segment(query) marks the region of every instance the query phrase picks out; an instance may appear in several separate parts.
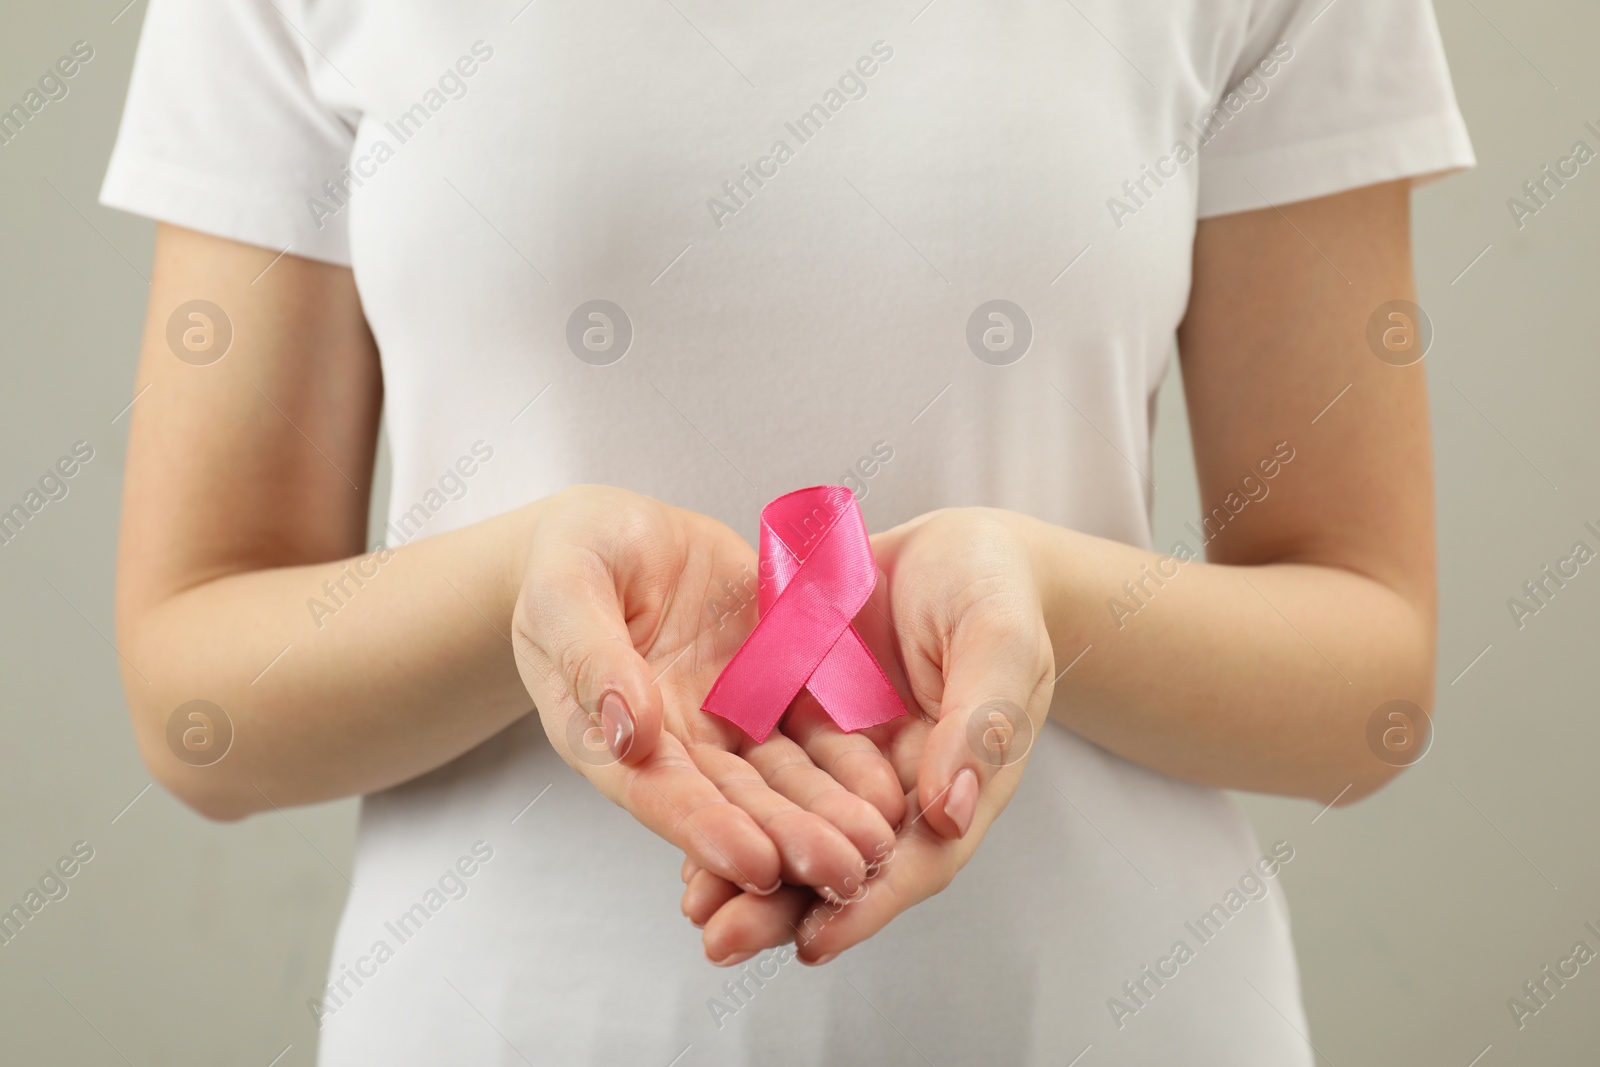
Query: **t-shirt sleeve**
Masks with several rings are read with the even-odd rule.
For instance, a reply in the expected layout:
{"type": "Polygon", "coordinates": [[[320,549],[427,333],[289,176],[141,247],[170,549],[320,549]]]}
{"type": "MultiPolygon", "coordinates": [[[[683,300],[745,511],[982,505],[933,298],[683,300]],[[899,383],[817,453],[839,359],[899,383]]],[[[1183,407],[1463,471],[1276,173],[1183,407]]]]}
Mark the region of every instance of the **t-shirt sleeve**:
{"type": "Polygon", "coordinates": [[[1404,178],[1420,181],[1472,166],[1476,160],[1459,110],[1430,0],[1263,0],[1229,85],[1215,109],[1197,123],[1210,135],[1200,153],[1198,214],[1202,217],[1256,209],[1404,178]]]}
{"type": "Polygon", "coordinates": [[[100,196],[101,204],[215,235],[348,266],[348,240],[343,213],[318,219],[307,206],[327,181],[338,179],[349,157],[354,134],[351,124],[317,100],[306,64],[307,45],[290,18],[299,19],[305,5],[288,0],[151,0],[137,51],[123,117],[100,196]]]}

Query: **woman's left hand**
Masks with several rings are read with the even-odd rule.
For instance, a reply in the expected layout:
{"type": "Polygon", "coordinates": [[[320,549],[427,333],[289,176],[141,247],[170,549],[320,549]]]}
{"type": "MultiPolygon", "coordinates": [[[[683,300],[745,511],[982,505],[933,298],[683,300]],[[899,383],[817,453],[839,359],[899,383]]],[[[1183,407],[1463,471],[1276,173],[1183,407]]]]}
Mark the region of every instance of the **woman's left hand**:
{"type": "Polygon", "coordinates": [[[912,708],[922,711],[857,734],[843,734],[804,691],[780,727],[824,771],[865,754],[888,760],[908,794],[908,810],[890,854],[869,858],[869,880],[843,900],[825,901],[806,888],[787,886],[768,898],[748,894],[713,874],[686,864],[683,910],[703,930],[707,958],[732,965],[763,949],[797,940],[801,961],[819,964],[871,936],[901,912],[944,889],[972,856],[984,834],[1014,793],[1033,740],[1043,727],[1053,690],[1054,660],[1025,534],[1027,520],[1008,512],[974,508],[935,511],[871,538],[882,576],[872,603],[858,617],[856,627],[912,708]]]}

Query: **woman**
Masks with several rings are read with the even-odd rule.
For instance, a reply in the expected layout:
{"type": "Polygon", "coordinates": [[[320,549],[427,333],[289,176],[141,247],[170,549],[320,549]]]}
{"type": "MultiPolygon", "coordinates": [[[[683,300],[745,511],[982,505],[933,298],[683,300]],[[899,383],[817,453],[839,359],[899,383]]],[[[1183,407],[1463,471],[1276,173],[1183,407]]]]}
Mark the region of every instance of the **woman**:
{"type": "Polygon", "coordinates": [[[1279,873],[1298,843],[1258,844],[1224,787],[1352,803],[1397,770],[1368,747],[1368,720],[1388,701],[1430,704],[1435,620],[1427,412],[1410,298],[1409,185],[1472,162],[1429,6],[1421,0],[1240,0],[1203,4],[935,4],[479,3],[372,7],[349,0],[153,0],[103,201],[161,221],[131,439],[117,600],[131,711],[151,772],[200,813],[220,819],[356,794],[364,796],[351,892],[324,989],[312,992],[324,1064],[555,1063],[1311,1064],[1279,873]],[[700,706],[753,622],[759,509],[795,487],[843,481],[859,500],[882,577],[858,624],[917,715],[845,735],[804,698],[763,745],[700,706]],[[1203,509],[1179,545],[1151,544],[1150,420],[1175,336],[1182,361],[1203,509]],[[194,699],[219,707],[233,739],[221,759],[179,758],[168,725],[194,699]],[[394,460],[385,534],[364,554],[381,406],[394,460]]]}

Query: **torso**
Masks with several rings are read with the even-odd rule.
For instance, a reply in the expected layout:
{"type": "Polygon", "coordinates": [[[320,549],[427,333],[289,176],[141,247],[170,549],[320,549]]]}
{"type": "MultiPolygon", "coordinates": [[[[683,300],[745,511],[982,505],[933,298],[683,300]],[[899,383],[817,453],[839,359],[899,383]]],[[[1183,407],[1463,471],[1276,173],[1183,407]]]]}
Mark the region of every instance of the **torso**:
{"type": "MultiPolygon", "coordinates": [[[[393,468],[389,544],[462,526],[581,481],[621,485],[718,518],[754,539],[760,506],[786,490],[830,481],[851,484],[874,531],[945,505],[1004,506],[1097,535],[1148,546],[1150,412],[1188,296],[1199,162],[1180,164],[1120,219],[1109,209],[1218,97],[1239,56],[1252,5],[989,2],[764,4],[541,0],[531,5],[318,3],[312,9],[316,90],[357,126],[358,189],[315,206],[347,217],[355,276],[382,354],[393,468]],[[466,455],[474,473],[440,481],[466,455]]],[[[1305,1029],[1279,883],[1203,947],[1184,928],[1252,870],[1262,850],[1226,797],[1137,768],[1053,725],[1040,740],[1021,792],[954,886],[824,969],[779,964],[731,1016],[726,974],[702,962],[697,933],[677,913],[676,856],[559,764],[530,718],[440,771],[365,801],[354,888],[334,954],[334,979],[386,939],[394,955],[325,1018],[323,1064],[513,1062],[575,1064],[681,1063],[1066,1063],[1092,1043],[1092,1063],[1308,1064],[1304,1043],[1260,999],[1305,1029]],[[404,944],[386,928],[480,840],[494,853],[404,944]],[[1196,955],[1129,1017],[1107,1004],[1183,938],[1196,955]]]]}

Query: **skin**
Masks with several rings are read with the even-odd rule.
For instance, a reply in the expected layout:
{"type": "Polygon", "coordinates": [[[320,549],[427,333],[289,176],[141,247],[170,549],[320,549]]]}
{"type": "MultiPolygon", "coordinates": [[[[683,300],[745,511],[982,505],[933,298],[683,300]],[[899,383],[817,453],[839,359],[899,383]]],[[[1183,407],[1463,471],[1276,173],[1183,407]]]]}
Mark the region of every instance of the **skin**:
{"type": "Polygon", "coordinates": [[[286,255],[262,275],[273,253],[166,226],[160,232],[132,423],[118,573],[117,632],[135,734],[153,776],[202,814],[219,819],[383,789],[454,759],[537,706],[548,737],[575,770],[687,854],[685,913],[704,926],[707,957],[726,964],[800,936],[801,959],[825,962],[954,878],[1014,790],[1026,758],[996,766],[968,743],[973,717],[995,698],[1015,704],[1037,730],[1047,715],[1128,760],[1198,783],[1352,803],[1398,773],[1366,749],[1365,720],[1380,703],[1400,697],[1431,708],[1436,618],[1425,372],[1379,362],[1365,347],[1366,319],[1380,303],[1412,297],[1408,186],[1396,182],[1284,207],[1202,220],[1195,238],[1192,299],[1178,336],[1205,514],[1283,440],[1296,452],[1254,504],[1119,626],[1106,604],[1160,555],[997,510],[941,510],[873,538],[881,568],[875,640],[917,716],[864,735],[841,736],[802,703],[761,747],[697,710],[699,699],[754,619],[705,628],[705,592],[755,560],[747,545],[714,521],[616,490],[585,486],[402,548],[329,619],[313,620],[305,605],[361,554],[382,390],[377,355],[348,270],[286,255]],[[174,359],[164,340],[167,316],[195,296],[221,304],[233,319],[235,344],[222,361],[200,369],[174,359]],[[189,767],[166,748],[171,709],[199,695],[225,708],[236,729],[233,749],[211,767],[189,767]],[[574,715],[591,716],[607,692],[625,697],[633,736],[621,762],[585,759],[572,746],[574,715]],[[970,770],[979,789],[954,786],[970,770]]]}
{"type": "MultiPolygon", "coordinates": [[[[694,690],[715,675],[716,660],[690,657],[657,689],[651,674],[699,639],[678,612],[660,610],[680,581],[701,581],[754,555],[734,533],[702,517],[602,488],[569,491],[468,528],[407,544],[382,562],[360,556],[381,394],[378,358],[348,271],[289,256],[267,271],[259,249],[171,227],[160,228],[130,442],[118,571],[117,630],[135,735],[151,774],[201,814],[218,819],[378,790],[413,778],[472,748],[538,706],[557,750],[602,790],[706,867],[751,888],[774,888],[781,877],[823,888],[864,872],[861,852],[891,835],[883,816],[860,798],[831,796],[816,801],[828,818],[808,813],[767,786],[760,771],[729,751],[745,740],[703,721],[694,690]],[[615,664],[591,678],[582,671],[619,608],[591,596],[599,539],[574,554],[560,549],[583,522],[600,529],[634,529],[641,544],[676,546],[646,573],[638,553],[628,558],[630,610],[642,614],[641,647],[624,688],[638,702],[636,739],[623,766],[573,760],[568,731],[573,706],[596,707],[602,694],[587,685],[617,683],[615,664]],[[165,319],[197,292],[230,311],[236,340],[224,359],[200,369],[178,360],[166,348],[165,319]],[[171,710],[198,696],[225,709],[235,736],[225,758],[205,768],[186,765],[166,745],[171,710]],[[315,618],[306,602],[343,580],[345,601],[333,617],[315,618]],[[658,743],[663,719],[682,734],[682,745],[658,743]],[[345,565],[357,563],[373,578],[356,589],[345,565]]],[[[794,747],[777,737],[756,761],[794,747]]],[[[736,618],[721,643],[743,640],[736,618]]],[[[855,789],[872,796],[871,781],[857,775],[855,789]]]]}
{"type": "Polygon", "coordinates": [[[882,813],[856,793],[878,796],[895,785],[887,765],[845,777],[851,790],[811,764],[798,746],[779,734],[757,746],[734,725],[699,709],[706,692],[754,625],[756,612],[750,606],[708,625],[708,608],[720,587],[758,569],[755,553],[733,530],[713,520],[614,488],[581,486],[556,495],[540,510],[512,620],[512,639],[521,676],[553,745],[571,766],[652,830],[690,852],[722,877],[758,894],[774,892],[781,882],[833,890],[866,877],[863,855],[887,846],[894,832],[882,813]],[[611,724],[610,748],[583,741],[608,693],[618,701],[611,724]]]}
{"type": "MultiPolygon", "coordinates": [[[[987,513],[1018,533],[1010,569],[1028,568],[1035,577],[1055,662],[1071,666],[1056,684],[1051,715],[1095,743],[1147,767],[1204,784],[1349,804],[1373,793],[1400,772],[1367,748],[1366,720],[1379,705],[1398,698],[1432,708],[1436,620],[1431,469],[1425,378],[1421,364],[1399,369],[1375,358],[1365,345],[1366,321],[1376,307],[1392,299],[1413,299],[1407,183],[1390,183],[1285,207],[1203,220],[1196,234],[1192,294],[1178,338],[1205,514],[1283,440],[1296,449],[1259,505],[1246,505],[1208,547],[1209,562],[1188,562],[1158,589],[1152,581],[1138,613],[1118,618],[1105,605],[1162,556],[1009,513],[987,513]],[[1348,385],[1342,405],[1322,409],[1348,385]]],[[[959,837],[935,807],[897,841],[892,857],[842,910],[796,887],[761,901],[726,889],[709,873],[686,866],[685,914],[704,929],[708,957],[741,960],[761,949],[795,941],[801,962],[825,962],[950,883],[1014,788],[987,783],[971,830],[959,837]]],[[[925,554],[958,585],[1007,568],[974,557],[994,544],[956,511],[921,518],[944,542],[925,554]]],[[[957,739],[973,709],[969,701],[952,709],[962,726],[921,756],[916,795],[928,805],[960,768],[986,769],[957,739]]],[[[1020,609],[1008,613],[1012,642],[1032,641],[1038,620],[1020,609]]],[[[935,644],[944,637],[902,626],[901,643],[935,644]]],[[[1001,781],[1025,767],[1023,760],[996,776],[1001,781]]]]}

